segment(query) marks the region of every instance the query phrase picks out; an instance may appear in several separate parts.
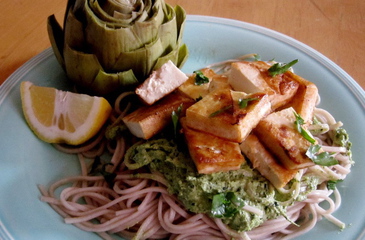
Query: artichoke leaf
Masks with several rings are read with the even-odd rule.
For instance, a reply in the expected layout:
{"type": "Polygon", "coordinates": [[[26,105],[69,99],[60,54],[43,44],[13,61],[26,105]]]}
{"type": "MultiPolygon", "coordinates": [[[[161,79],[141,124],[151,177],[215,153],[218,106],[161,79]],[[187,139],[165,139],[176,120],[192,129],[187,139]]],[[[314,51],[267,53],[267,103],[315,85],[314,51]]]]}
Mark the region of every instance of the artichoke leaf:
{"type": "Polygon", "coordinates": [[[53,51],[57,60],[63,69],[65,69],[65,64],[63,54],[64,38],[64,34],[62,28],[56,19],[54,15],[52,15],[48,17],[47,22],[47,28],[48,34],[51,44],[53,51]]]}
{"type": "Polygon", "coordinates": [[[150,13],[152,8],[152,0],[145,0],[144,4],[144,8],[143,11],[137,19],[136,17],[136,22],[140,22],[145,21],[150,17],[150,13]]]}
{"type": "Polygon", "coordinates": [[[104,5],[100,6],[98,1],[94,1],[88,4],[90,8],[97,18],[101,19],[105,23],[107,27],[116,29],[119,28],[124,28],[132,26],[134,22],[139,21],[139,22],[147,20],[150,14],[151,8],[151,4],[152,6],[151,0],[147,0],[147,5],[146,3],[145,9],[142,1],[141,3],[141,7],[138,12],[136,11],[131,11],[129,14],[124,11],[120,12],[117,10],[112,11],[111,9],[107,10],[104,9],[104,5]]]}
{"type": "Polygon", "coordinates": [[[164,19],[164,14],[162,10],[163,9],[161,9],[156,12],[154,16],[146,21],[141,21],[135,22],[135,23],[132,27],[132,31],[137,35],[143,44],[148,44],[152,42],[158,37],[159,37],[159,26],[163,23],[164,19]]]}
{"type": "Polygon", "coordinates": [[[176,5],[174,9],[175,14],[176,14],[178,37],[177,42],[179,46],[182,42],[182,39],[185,26],[186,17],[186,13],[184,9],[181,6],[177,5],[176,5]]]}
{"type": "MultiPolygon", "coordinates": [[[[138,11],[132,11],[129,13],[125,12],[127,11],[122,11],[114,10],[113,13],[110,12],[110,16],[113,16],[107,18],[108,26],[112,28],[127,27],[128,27],[136,22],[146,21],[149,17],[152,5],[152,4],[151,0],[145,0],[145,3],[141,0],[140,1],[140,5],[138,11]]],[[[112,10],[106,9],[103,5],[103,9],[107,12],[111,11],[112,10]]]]}
{"type": "Polygon", "coordinates": [[[132,69],[136,75],[137,78],[141,81],[145,80],[145,79],[150,73],[153,67],[156,63],[158,58],[164,54],[165,50],[163,47],[160,39],[156,39],[155,41],[150,44],[145,45],[144,47],[131,52],[122,52],[118,58],[118,60],[115,65],[113,69],[122,69],[120,70],[132,69]]]}
{"type": "Polygon", "coordinates": [[[189,53],[188,48],[186,44],[183,44],[179,49],[177,64],[178,67],[181,68],[182,68],[185,63],[187,60],[189,56],[189,53]]]}
{"type": "Polygon", "coordinates": [[[158,58],[165,54],[166,50],[166,49],[161,40],[161,38],[157,38],[156,41],[150,44],[146,45],[147,57],[145,60],[146,62],[147,68],[147,72],[145,73],[145,77],[148,77],[156,63],[158,58]]]}
{"type": "Polygon", "coordinates": [[[106,95],[112,92],[118,91],[124,87],[128,87],[131,86],[136,85],[139,83],[132,70],[131,69],[126,71],[115,73],[107,73],[101,70],[99,71],[94,80],[88,87],[93,91],[98,93],[99,94],[106,95]]]}
{"type": "Polygon", "coordinates": [[[111,29],[107,27],[98,19],[93,15],[87,14],[87,21],[88,23],[85,29],[86,41],[88,42],[92,52],[96,54],[101,63],[105,69],[112,69],[121,51],[122,52],[127,52],[135,50],[144,47],[137,35],[129,28],[111,29]]]}
{"type": "Polygon", "coordinates": [[[144,8],[144,4],[142,0],[130,1],[125,1],[107,0],[109,1],[104,1],[104,3],[102,7],[106,13],[107,12],[110,15],[114,15],[115,12],[117,12],[124,15],[131,15],[134,13],[140,15],[144,8]]]}
{"type": "Polygon", "coordinates": [[[88,4],[93,14],[97,18],[104,22],[106,25],[107,26],[111,28],[128,27],[134,19],[131,18],[131,14],[129,18],[122,18],[120,19],[113,16],[115,14],[110,14],[108,13],[100,6],[98,1],[93,1],[88,4]]]}
{"type": "Polygon", "coordinates": [[[112,19],[117,19],[118,21],[121,20],[128,22],[128,24],[130,24],[140,15],[138,15],[134,12],[133,12],[130,14],[125,14],[115,11],[112,16],[114,18],[112,19]]]}
{"type": "Polygon", "coordinates": [[[157,59],[157,61],[154,67],[153,66],[153,70],[157,70],[158,69],[164,64],[170,60],[178,67],[181,68],[186,61],[188,57],[188,49],[186,45],[184,44],[180,47],[181,46],[176,46],[175,49],[168,53],[168,54],[161,57],[157,59]]]}
{"type": "Polygon", "coordinates": [[[131,15],[131,13],[135,11],[137,7],[135,0],[134,2],[126,1],[121,1],[105,0],[107,1],[103,1],[103,3],[102,7],[106,13],[107,13],[112,16],[114,13],[114,11],[116,11],[122,14],[131,15]]]}
{"type": "MultiPolygon", "coordinates": [[[[170,49],[170,50],[175,48],[177,44],[178,35],[177,28],[177,24],[175,14],[172,14],[172,18],[171,18],[166,22],[160,25],[159,32],[159,37],[161,40],[164,47],[165,45],[165,49],[170,49]]],[[[173,9],[168,5],[167,7],[173,12],[173,9]]]]}
{"type": "Polygon", "coordinates": [[[67,15],[66,24],[64,27],[64,37],[65,41],[71,48],[81,50],[85,49],[85,41],[83,29],[83,25],[75,16],[71,9],[70,9],[68,14],[67,15]]]}
{"type": "Polygon", "coordinates": [[[78,6],[80,6],[80,3],[84,1],[85,0],[68,0],[67,3],[67,4],[64,16],[63,26],[67,25],[66,24],[66,22],[68,15],[70,12],[71,10],[72,12],[76,11],[78,6]]]}
{"type": "Polygon", "coordinates": [[[87,87],[90,83],[90,81],[94,79],[98,73],[102,68],[96,56],[92,54],[81,52],[71,48],[69,45],[65,44],[64,53],[66,72],[69,78],[73,81],[80,86],[87,87]]]}
{"type": "MultiPolygon", "coordinates": [[[[69,7],[65,10],[68,11],[68,9],[72,9],[72,11],[76,17],[78,19],[85,24],[86,24],[86,21],[84,13],[85,13],[85,8],[86,0],[69,0],[69,2],[68,3],[72,1],[75,3],[69,7]]],[[[65,12],[67,13],[69,12],[65,12]]],[[[66,18],[65,19],[66,21],[66,18]]]]}
{"type": "Polygon", "coordinates": [[[69,78],[73,80],[76,85],[82,88],[87,88],[89,91],[104,95],[108,94],[117,90],[124,86],[136,85],[138,81],[134,74],[132,70],[128,70],[123,72],[113,73],[106,73],[101,66],[98,60],[94,54],[85,53],[72,49],[66,44],[65,51],[66,71],[69,78]]]}

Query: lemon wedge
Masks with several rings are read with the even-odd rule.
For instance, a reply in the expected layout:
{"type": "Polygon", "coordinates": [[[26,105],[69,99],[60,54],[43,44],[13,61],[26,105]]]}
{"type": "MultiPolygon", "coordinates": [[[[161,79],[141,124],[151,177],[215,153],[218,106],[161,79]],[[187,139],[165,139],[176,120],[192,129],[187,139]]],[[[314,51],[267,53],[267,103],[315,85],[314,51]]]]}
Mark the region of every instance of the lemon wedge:
{"type": "Polygon", "coordinates": [[[78,145],[84,143],[95,135],[102,127],[108,118],[112,110],[111,106],[105,98],[89,96],[89,95],[58,90],[54,88],[37,86],[28,81],[21,83],[20,89],[23,112],[26,120],[29,126],[38,137],[42,140],[49,143],[64,143],[72,145],[78,145]]]}

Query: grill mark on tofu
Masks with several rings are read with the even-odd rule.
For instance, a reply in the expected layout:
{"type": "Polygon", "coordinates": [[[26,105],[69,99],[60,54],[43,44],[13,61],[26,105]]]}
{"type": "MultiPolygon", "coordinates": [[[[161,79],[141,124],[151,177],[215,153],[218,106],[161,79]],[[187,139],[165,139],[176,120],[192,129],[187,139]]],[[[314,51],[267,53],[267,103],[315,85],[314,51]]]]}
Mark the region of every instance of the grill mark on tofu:
{"type": "Polygon", "coordinates": [[[236,170],[240,168],[241,164],[245,162],[244,156],[241,153],[238,143],[233,142],[220,138],[216,136],[189,128],[186,124],[186,118],[181,118],[181,123],[183,128],[183,132],[186,140],[190,155],[194,162],[199,173],[204,174],[208,174],[216,172],[224,172],[232,170],[236,170]]]}
{"type": "Polygon", "coordinates": [[[272,183],[274,187],[279,188],[283,187],[292,179],[293,179],[298,170],[287,169],[277,160],[275,156],[271,154],[267,148],[260,142],[256,135],[250,134],[245,141],[240,144],[240,147],[242,151],[251,162],[254,169],[257,169],[260,173],[263,176],[267,179],[272,183]]]}
{"type": "Polygon", "coordinates": [[[294,108],[289,108],[276,112],[272,113],[262,120],[260,122],[257,126],[254,131],[257,136],[260,140],[281,162],[287,169],[299,169],[315,165],[313,161],[306,156],[305,154],[310,145],[310,144],[294,127],[295,116],[294,115],[294,108]]]}
{"type": "Polygon", "coordinates": [[[238,124],[242,121],[243,121],[249,112],[254,111],[257,106],[258,102],[264,98],[268,96],[267,95],[263,93],[256,93],[250,94],[245,96],[245,98],[239,97],[242,96],[239,92],[236,96],[235,92],[231,92],[232,96],[233,112],[234,118],[237,121],[233,124],[238,124]],[[257,100],[250,101],[248,102],[246,107],[242,109],[239,105],[239,99],[243,100],[248,98],[257,98],[257,100]]]}

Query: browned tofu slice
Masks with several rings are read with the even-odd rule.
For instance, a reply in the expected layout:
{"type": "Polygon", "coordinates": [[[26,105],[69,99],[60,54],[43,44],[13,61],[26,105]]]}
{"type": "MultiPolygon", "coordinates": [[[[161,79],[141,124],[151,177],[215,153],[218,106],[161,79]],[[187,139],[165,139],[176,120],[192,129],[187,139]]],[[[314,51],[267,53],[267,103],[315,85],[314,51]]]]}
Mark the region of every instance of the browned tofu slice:
{"type": "Polygon", "coordinates": [[[151,106],[146,106],[139,108],[135,111],[129,114],[122,119],[132,134],[140,138],[146,139],[150,138],[162,130],[165,126],[171,122],[171,115],[174,110],[176,111],[182,103],[182,112],[185,112],[186,108],[192,105],[195,101],[181,94],[175,92],[170,94],[164,98],[160,101],[151,106]]]}
{"type": "Polygon", "coordinates": [[[292,99],[286,106],[287,107],[293,107],[299,115],[303,118],[306,123],[311,123],[313,116],[313,112],[317,102],[318,98],[318,89],[315,84],[291,72],[287,72],[286,74],[299,83],[299,87],[297,91],[292,99]]]}
{"type": "Polygon", "coordinates": [[[215,76],[217,75],[212,69],[206,68],[201,70],[201,71],[205,77],[206,76],[209,80],[209,81],[210,82],[199,85],[195,84],[196,80],[195,79],[196,75],[195,73],[190,76],[189,76],[188,80],[181,85],[178,89],[183,93],[193,99],[197,99],[203,97],[209,93],[209,87],[210,83],[215,76]]]}
{"type": "Polygon", "coordinates": [[[241,153],[238,143],[228,141],[210,134],[191,129],[186,124],[186,119],[182,117],[181,122],[183,127],[183,131],[188,147],[190,155],[194,162],[199,173],[204,174],[208,174],[216,172],[224,172],[232,170],[236,170],[240,168],[241,164],[245,162],[245,158],[241,153]]]}
{"type": "Polygon", "coordinates": [[[299,170],[295,170],[287,169],[277,161],[273,155],[263,146],[259,140],[254,134],[251,134],[240,144],[240,148],[242,151],[251,162],[253,166],[253,168],[258,170],[261,174],[263,176],[270,181],[275,188],[281,188],[285,186],[295,175],[299,170]]]}
{"type": "Polygon", "coordinates": [[[233,90],[231,86],[228,81],[228,77],[224,75],[217,75],[213,77],[209,85],[209,87],[208,91],[211,92],[216,91],[214,90],[225,89],[233,90]]]}
{"type": "Polygon", "coordinates": [[[268,70],[271,66],[267,63],[262,61],[248,62],[239,62],[232,64],[232,68],[230,78],[229,76],[229,81],[232,86],[234,90],[242,91],[248,93],[259,92],[263,92],[269,95],[269,97],[272,107],[272,111],[274,111],[278,108],[290,102],[293,97],[298,90],[299,84],[293,76],[292,74],[288,74],[286,73],[277,75],[273,77],[268,74],[268,70]]]}
{"type": "Polygon", "coordinates": [[[306,156],[306,152],[310,145],[310,142],[305,139],[297,130],[294,123],[296,119],[294,113],[294,108],[288,108],[283,110],[269,114],[266,118],[262,119],[255,129],[254,132],[267,149],[274,154],[279,161],[288,169],[299,169],[308,167],[314,165],[313,161],[306,156]]]}
{"type": "Polygon", "coordinates": [[[262,93],[248,94],[240,92],[236,92],[226,89],[211,92],[198,102],[188,108],[186,112],[186,119],[187,125],[191,128],[212,134],[213,135],[232,141],[240,143],[244,140],[261,119],[269,113],[271,109],[271,106],[267,95],[262,93]],[[239,99],[251,99],[257,99],[251,102],[244,108],[239,107],[239,99]]]}
{"type": "Polygon", "coordinates": [[[266,63],[261,61],[253,62],[251,63],[255,66],[261,71],[264,76],[265,80],[271,88],[275,91],[276,95],[270,95],[270,98],[273,110],[277,109],[281,107],[284,108],[293,107],[296,111],[305,121],[305,122],[310,123],[313,117],[313,111],[316,105],[318,98],[318,89],[315,84],[290,71],[286,71],[284,74],[280,74],[274,77],[269,76],[267,71],[270,66],[266,63]]]}

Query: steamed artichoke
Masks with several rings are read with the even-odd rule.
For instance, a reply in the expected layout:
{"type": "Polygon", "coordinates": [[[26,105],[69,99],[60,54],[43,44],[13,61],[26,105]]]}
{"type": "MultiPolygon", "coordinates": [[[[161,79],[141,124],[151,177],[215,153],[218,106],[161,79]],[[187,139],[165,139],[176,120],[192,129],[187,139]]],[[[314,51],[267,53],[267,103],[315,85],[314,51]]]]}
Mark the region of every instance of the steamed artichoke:
{"type": "Polygon", "coordinates": [[[182,43],[182,36],[186,16],[185,12],[180,6],[172,7],[161,0],[68,0],[63,26],[63,30],[54,15],[48,16],[48,33],[53,50],[57,59],[70,79],[80,88],[94,94],[105,95],[120,91],[144,81],[153,70],[158,68],[170,59],[176,66],[181,67],[187,59],[188,53],[186,45],[182,43]]]}

